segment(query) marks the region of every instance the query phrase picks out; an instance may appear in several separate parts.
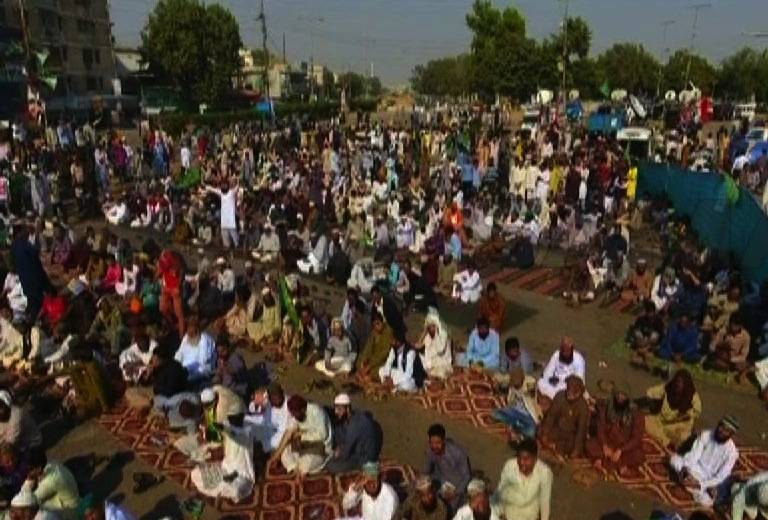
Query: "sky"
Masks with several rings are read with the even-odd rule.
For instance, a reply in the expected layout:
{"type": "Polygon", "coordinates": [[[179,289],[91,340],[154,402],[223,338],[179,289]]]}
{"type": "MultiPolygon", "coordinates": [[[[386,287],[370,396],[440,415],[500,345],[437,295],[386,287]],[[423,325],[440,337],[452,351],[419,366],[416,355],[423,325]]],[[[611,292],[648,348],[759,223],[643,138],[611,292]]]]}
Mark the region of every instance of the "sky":
{"type": "MultiPolygon", "coordinates": [[[[334,72],[353,71],[369,74],[371,67],[387,87],[407,84],[414,66],[432,59],[467,51],[470,43],[470,34],[465,23],[465,16],[472,4],[472,0],[264,0],[267,21],[268,45],[271,51],[281,54],[285,34],[287,59],[292,62],[304,61],[325,64],[334,72]]],[[[754,38],[743,33],[768,32],[768,19],[765,15],[766,0],[569,0],[569,14],[586,18],[593,30],[593,55],[617,42],[628,41],[641,43],[661,59],[664,55],[662,22],[675,21],[669,26],[666,47],[673,49],[689,47],[692,41],[694,14],[693,5],[709,3],[710,7],[700,10],[694,45],[696,50],[716,62],[745,45],[761,49],[768,47],[768,38],[754,38]]],[[[120,46],[137,46],[139,33],[157,0],[110,0],[116,41],[120,46]]],[[[564,11],[564,0],[493,0],[497,6],[515,5],[527,19],[529,35],[542,38],[558,30],[564,11]]],[[[261,47],[260,25],[256,20],[260,0],[222,0],[218,2],[232,10],[240,25],[241,35],[246,46],[261,47]]]]}

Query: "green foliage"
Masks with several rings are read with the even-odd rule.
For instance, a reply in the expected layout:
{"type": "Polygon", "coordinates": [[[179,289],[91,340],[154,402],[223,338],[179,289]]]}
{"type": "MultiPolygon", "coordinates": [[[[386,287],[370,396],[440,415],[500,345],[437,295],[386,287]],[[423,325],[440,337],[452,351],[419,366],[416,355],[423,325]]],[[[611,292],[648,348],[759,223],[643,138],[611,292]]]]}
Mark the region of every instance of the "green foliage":
{"type": "MultiPolygon", "coordinates": [[[[183,129],[189,126],[219,128],[240,122],[257,121],[267,121],[267,115],[253,110],[242,110],[229,112],[208,112],[204,114],[194,114],[172,113],[164,114],[159,117],[160,126],[171,135],[180,135],[183,129]]],[[[298,102],[294,103],[282,102],[275,104],[275,114],[277,118],[283,118],[297,116],[313,119],[326,119],[339,113],[339,103],[334,101],[309,103],[298,102]]],[[[357,111],[370,112],[376,110],[377,102],[376,98],[361,98],[350,102],[350,108],[357,111]]]]}
{"type": "Polygon", "coordinates": [[[238,24],[231,12],[218,4],[205,5],[198,0],[160,0],[150,15],[142,33],[141,53],[143,61],[147,63],[151,72],[179,89],[186,98],[199,102],[209,102],[215,100],[231,89],[231,79],[238,69],[239,63],[238,51],[242,45],[238,24]]]}
{"type": "Polygon", "coordinates": [[[606,80],[612,89],[625,89],[630,93],[651,95],[655,93],[658,83],[659,63],[654,56],[647,51],[643,45],[631,43],[617,43],[608,49],[597,58],[596,67],[600,85],[606,80]]]}
{"type": "Polygon", "coordinates": [[[733,99],[747,100],[754,94],[758,103],[768,103],[768,50],[759,51],[745,47],[723,61],[720,68],[717,81],[716,92],[721,96],[733,99]]]}
{"type": "Polygon", "coordinates": [[[502,10],[497,9],[489,0],[475,0],[471,11],[466,15],[466,22],[473,35],[471,46],[471,59],[473,88],[484,98],[491,99],[497,94],[507,95],[519,99],[529,96],[536,88],[537,71],[539,63],[537,43],[526,36],[526,25],[524,17],[516,8],[509,6],[502,10]]]}
{"type": "Polygon", "coordinates": [[[461,55],[433,60],[424,65],[419,65],[414,68],[411,83],[413,90],[418,93],[426,95],[458,97],[469,94],[471,90],[471,59],[469,54],[461,54],[461,55]]]}
{"type": "Polygon", "coordinates": [[[677,50],[670,58],[663,70],[663,78],[664,90],[672,90],[679,91],[687,88],[686,77],[686,72],[688,69],[688,79],[705,94],[711,94],[717,80],[717,70],[707,59],[697,54],[693,54],[686,50],[677,50]]]}
{"type": "Polygon", "coordinates": [[[354,99],[366,97],[377,97],[382,94],[383,88],[380,79],[376,77],[371,78],[355,72],[350,71],[340,75],[337,83],[339,88],[346,89],[349,98],[354,99]]]}

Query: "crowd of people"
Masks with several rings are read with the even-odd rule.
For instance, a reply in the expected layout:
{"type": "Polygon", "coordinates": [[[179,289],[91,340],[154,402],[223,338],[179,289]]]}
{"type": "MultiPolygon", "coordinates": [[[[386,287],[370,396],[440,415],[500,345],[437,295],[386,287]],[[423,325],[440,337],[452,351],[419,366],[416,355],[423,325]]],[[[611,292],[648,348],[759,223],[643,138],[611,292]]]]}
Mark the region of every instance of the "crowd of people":
{"type": "MultiPolygon", "coordinates": [[[[635,201],[637,169],[616,141],[552,122],[533,135],[482,122],[407,129],[365,124],[355,133],[331,122],[266,128],[248,124],[169,135],[158,128],[146,133],[136,154],[122,135],[99,138],[90,126],[74,128],[63,121],[34,139],[10,143],[0,158],[0,194],[10,246],[0,308],[0,454],[1,491],[14,518],[75,518],[89,507],[89,518],[131,518],[129,511],[103,500],[81,502],[79,484],[64,465],[47,459],[38,421],[43,411],[76,422],[106,412],[120,396],[131,406],[163,417],[183,440],[176,446],[197,462],[191,479],[200,494],[240,501],[248,497],[269,463],[302,477],[324,471],[361,473],[345,492],[342,507],[366,518],[549,519],[552,471],[539,452],[556,461],[587,457],[598,470],[627,477],[644,461],[642,438],[649,434],[669,449],[669,469],[702,507],[732,502],[735,520],[767,506],[768,480],[762,474],[745,483],[734,483],[738,420],[730,415],[697,431],[702,402],[690,373],[700,368],[732,373],[738,381],[754,376],[768,399],[768,294],[744,281],[733,261],[699,243],[685,220],[672,218],[665,201],[635,201]],[[354,408],[349,393],[339,393],[329,408],[284,389],[264,367],[245,362],[255,352],[270,361],[305,365],[348,386],[411,394],[464,369],[484,373],[508,402],[492,416],[506,427],[517,454],[505,464],[495,490],[473,473],[468,455],[438,423],[429,428],[424,468],[406,497],[380,477],[383,430],[372,414],[354,408]],[[618,377],[600,395],[587,393],[586,359],[567,335],[549,359],[540,364],[516,337],[507,335],[507,303],[496,284],[482,280],[486,267],[532,268],[540,254],[554,250],[565,260],[567,282],[562,295],[569,305],[623,301],[640,313],[626,336],[635,367],[660,371],[666,382],[635,395],[618,377]],[[644,225],[659,235],[660,260],[654,268],[629,247],[644,225]],[[338,309],[319,305],[308,290],[307,277],[345,289],[346,297],[338,309]],[[460,344],[445,321],[451,308],[476,317],[467,342],[460,344]],[[208,463],[201,454],[207,444],[222,444],[223,459],[208,463]],[[414,313],[424,316],[421,330],[409,330],[405,322],[414,313]],[[73,219],[66,195],[74,197],[80,219],[73,219]],[[100,208],[107,226],[90,218],[100,208]]],[[[725,133],[716,140],[690,137],[667,142],[666,158],[684,163],[707,149],[720,158],[725,133]]]]}

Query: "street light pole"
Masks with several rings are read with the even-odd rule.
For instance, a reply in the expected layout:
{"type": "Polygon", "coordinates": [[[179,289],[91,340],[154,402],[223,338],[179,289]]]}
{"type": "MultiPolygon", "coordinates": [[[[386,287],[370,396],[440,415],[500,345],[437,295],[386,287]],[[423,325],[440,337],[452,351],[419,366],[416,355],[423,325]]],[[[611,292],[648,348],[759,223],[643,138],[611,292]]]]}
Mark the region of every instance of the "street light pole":
{"type": "Polygon", "coordinates": [[[695,47],[696,32],[698,27],[699,15],[701,10],[711,8],[713,4],[709,3],[703,3],[690,6],[688,8],[694,11],[694,15],[689,53],[688,59],[686,67],[685,80],[684,88],[687,88],[689,81],[689,77],[693,54],[695,47]]]}
{"type": "Polygon", "coordinates": [[[669,48],[667,45],[667,40],[668,28],[676,22],[673,20],[666,20],[661,22],[662,30],[662,40],[663,44],[662,51],[662,61],[660,65],[659,72],[657,87],[656,97],[659,98],[661,86],[663,78],[663,74],[664,66],[667,62],[669,58],[669,48]]]}

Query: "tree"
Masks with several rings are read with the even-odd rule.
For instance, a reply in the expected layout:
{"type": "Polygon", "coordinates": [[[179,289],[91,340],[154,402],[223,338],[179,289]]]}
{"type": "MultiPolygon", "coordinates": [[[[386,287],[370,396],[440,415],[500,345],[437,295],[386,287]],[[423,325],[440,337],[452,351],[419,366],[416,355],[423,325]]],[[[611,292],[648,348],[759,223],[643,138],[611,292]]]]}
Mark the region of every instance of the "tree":
{"type": "Polygon", "coordinates": [[[717,90],[718,94],[733,100],[748,100],[754,95],[759,103],[768,103],[768,51],[759,52],[753,49],[745,47],[723,61],[720,68],[717,81],[717,90]]]}
{"type": "Polygon", "coordinates": [[[600,84],[606,83],[613,89],[626,89],[629,93],[650,95],[656,92],[659,69],[660,65],[654,56],[647,51],[643,45],[630,43],[617,43],[601,54],[596,61],[597,77],[600,84]]]}
{"type": "Polygon", "coordinates": [[[468,94],[471,89],[470,79],[471,75],[471,58],[467,53],[456,56],[442,58],[430,61],[424,65],[419,65],[414,68],[411,80],[412,87],[417,93],[442,97],[458,97],[468,94]]]}
{"type": "Polygon", "coordinates": [[[563,31],[562,26],[560,31],[552,36],[550,39],[555,48],[560,49],[560,56],[562,56],[564,47],[567,49],[568,53],[567,57],[569,62],[574,59],[578,59],[582,60],[588,57],[591,47],[592,39],[592,31],[587,22],[582,17],[569,17],[566,22],[567,31],[563,31]]]}
{"type": "Polygon", "coordinates": [[[239,65],[238,51],[242,46],[238,24],[232,13],[218,4],[204,5],[198,0],[160,0],[150,15],[141,35],[142,40],[140,51],[143,61],[148,64],[149,70],[159,78],[178,88],[187,99],[199,102],[208,102],[220,99],[231,90],[231,78],[235,75],[239,65]]]}
{"type": "Polygon", "coordinates": [[[350,100],[364,97],[377,97],[381,95],[383,91],[382,83],[378,77],[371,78],[352,71],[340,75],[337,82],[339,86],[347,91],[350,100]]]}
{"type": "Polygon", "coordinates": [[[688,80],[705,93],[712,94],[717,78],[717,72],[714,66],[705,58],[699,55],[690,53],[688,50],[677,50],[670,58],[663,70],[663,78],[664,90],[673,90],[678,91],[688,88],[686,81],[686,71],[688,80]]]}
{"type": "Polygon", "coordinates": [[[518,99],[523,99],[535,92],[538,60],[538,47],[534,40],[527,38],[525,19],[516,8],[509,6],[502,11],[493,6],[490,0],[475,0],[471,11],[466,15],[466,22],[472,34],[471,57],[473,88],[486,99],[491,99],[497,94],[507,95],[518,99]]]}

